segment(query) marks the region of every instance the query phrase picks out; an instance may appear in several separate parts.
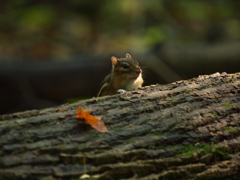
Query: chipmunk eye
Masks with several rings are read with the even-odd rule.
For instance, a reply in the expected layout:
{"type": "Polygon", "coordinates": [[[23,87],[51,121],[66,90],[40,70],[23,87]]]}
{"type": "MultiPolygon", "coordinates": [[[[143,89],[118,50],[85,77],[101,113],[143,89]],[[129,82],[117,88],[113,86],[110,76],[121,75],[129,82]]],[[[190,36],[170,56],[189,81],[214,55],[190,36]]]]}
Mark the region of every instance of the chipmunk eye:
{"type": "Polygon", "coordinates": [[[125,69],[129,68],[129,65],[127,64],[122,64],[122,67],[125,69]]]}

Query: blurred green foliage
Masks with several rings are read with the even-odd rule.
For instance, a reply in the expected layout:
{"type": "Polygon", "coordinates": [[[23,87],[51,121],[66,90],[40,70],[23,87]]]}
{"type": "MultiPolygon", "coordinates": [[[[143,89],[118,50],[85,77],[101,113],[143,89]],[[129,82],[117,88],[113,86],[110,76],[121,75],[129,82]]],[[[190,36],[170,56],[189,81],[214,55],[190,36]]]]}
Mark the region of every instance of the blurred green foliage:
{"type": "Polygon", "coordinates": [[[198,41],[211,43],[221,41],[240,40],[240,2],[236,0],[231,1],[227,0],[198,1],[182,0],[153,0],[149,1],[139,0],[103,0],[99,1],[91,0],[87,1],[75,0],[61,0],[57,1],[37,0],[9,0],[0,2],[0,60],[10,60],[27,57],[33,58],[56,57],[60,59],[68,59],[71,55],[80,53],[89,54],[129,51],[145,52],[149,51],[159,44],[168,42],[175,43],[186,43],[198,41]]]}

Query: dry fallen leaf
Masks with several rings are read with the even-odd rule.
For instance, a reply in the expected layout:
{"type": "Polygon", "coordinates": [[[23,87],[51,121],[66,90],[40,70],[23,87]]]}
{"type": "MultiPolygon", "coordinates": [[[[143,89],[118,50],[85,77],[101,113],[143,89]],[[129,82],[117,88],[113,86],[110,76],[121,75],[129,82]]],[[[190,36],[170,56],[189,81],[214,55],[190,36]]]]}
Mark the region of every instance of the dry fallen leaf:
{"type": "Polygon", "coordinates": [[[101,118],[102,119],[104,118],[99,116],[94,116],[89,113],[90,112],[86,110],[82,110],[82,108],[80,107],[78,107],[78,112],[76,116],[76,118],[81,118],[86,120],[93,128],[102,133],[108,132],[107,128],[103,122],[101,122],[101,118]]]}

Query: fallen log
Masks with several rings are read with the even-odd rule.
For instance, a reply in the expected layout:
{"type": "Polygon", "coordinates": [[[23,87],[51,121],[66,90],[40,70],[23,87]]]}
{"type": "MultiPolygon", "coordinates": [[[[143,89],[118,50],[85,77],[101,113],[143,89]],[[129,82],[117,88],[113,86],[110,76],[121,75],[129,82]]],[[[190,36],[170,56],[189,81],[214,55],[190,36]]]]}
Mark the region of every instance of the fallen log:
{"type": "Polygon", "coordinates": [[[71,104],[65,104],[56,107],[40,110],[33,110],[0,116],[0,179],[81,179],[88,177],[105,180],[110,179],[195,179],[239,179],[240,170],[240,73],[232,74],[216,73],[211,75],[205,75],[195,78],[164,85],[154,85],[117,95],[94,98],[71,104]],[[99,133],[87,124],[80,123],[76,116],[78,106],[96,116],[104,117],[103,121],[109,131],[108,133],[99,133]]]}

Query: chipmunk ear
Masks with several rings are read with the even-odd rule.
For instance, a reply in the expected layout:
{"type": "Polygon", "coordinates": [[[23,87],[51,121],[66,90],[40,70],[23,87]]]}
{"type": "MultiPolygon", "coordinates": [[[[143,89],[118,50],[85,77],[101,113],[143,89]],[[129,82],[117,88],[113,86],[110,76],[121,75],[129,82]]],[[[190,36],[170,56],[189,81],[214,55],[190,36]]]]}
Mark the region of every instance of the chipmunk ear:
{"type": "Polygon", "coordinates": [[[119,59],[114,56],[112,56],[111,59],[112,65],[114,66],[118,64],[119,60],[119,59]]]}
{"type": "Polygon", "coordinates": [[[130,54],[128,53],[126,53],[126,58],[132,58],[130,54]]]}

